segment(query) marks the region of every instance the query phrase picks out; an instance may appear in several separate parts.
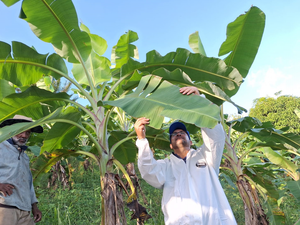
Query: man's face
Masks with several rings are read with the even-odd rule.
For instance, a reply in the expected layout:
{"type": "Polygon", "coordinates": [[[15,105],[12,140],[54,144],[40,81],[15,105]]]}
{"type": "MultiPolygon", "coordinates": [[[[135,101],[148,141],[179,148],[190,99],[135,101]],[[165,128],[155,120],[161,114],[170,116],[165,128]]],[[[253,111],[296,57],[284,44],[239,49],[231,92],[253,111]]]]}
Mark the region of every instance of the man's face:
{"type": "Polygon", "coordinates": [[[181,129],[176,129],[172,134],[171,139],[171,143],[170,145],[171,149],[178,149],[180,147],[190,147],[191,143],[188,136],[186,132],[181,129]]]}
{"type": "Polygon", "coordinates": [[[31,130],[26,130],[28,131],[25,131],[17,135],[12,138],[15,144],[19,146],[24,146],[28,140],[30,136],[31,132],[31,130]]]}

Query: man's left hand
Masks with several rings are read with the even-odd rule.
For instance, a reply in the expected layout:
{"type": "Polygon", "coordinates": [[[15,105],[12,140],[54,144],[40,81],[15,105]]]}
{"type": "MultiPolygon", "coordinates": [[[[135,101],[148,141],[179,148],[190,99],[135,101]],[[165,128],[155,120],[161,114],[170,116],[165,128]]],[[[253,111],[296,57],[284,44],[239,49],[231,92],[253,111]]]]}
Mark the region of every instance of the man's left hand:
{"type": "Polygon", "coordinates": [[[34,222],[37,223],[37,222],[41,221],[42,217],[42,212],[38,209],[37,204],[38,203],[34,203],[33,205],[32,203],[32,213],[34,217],[34,222]]]}
{"type": "Polygon", "coordinates": [[[200,94],[197,88],[192,86],[188,86],[190,87],[184,87],[180,88],[180,93],[185,94],[183,95],[188,95],[192,94],[195,95],[199,95],[200,97],[200,94]]]}

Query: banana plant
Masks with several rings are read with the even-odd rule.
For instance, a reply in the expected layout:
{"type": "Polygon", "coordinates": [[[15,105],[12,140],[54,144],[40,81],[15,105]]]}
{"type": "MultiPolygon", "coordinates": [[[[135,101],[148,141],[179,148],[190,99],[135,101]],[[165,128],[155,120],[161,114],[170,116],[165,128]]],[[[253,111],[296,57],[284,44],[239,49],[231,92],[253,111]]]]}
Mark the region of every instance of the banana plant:
{"type": "MultiPolygon", "coordinates": [[[[231,102],[240,110],[245,110],[231,101],[230,97],[236,94],[246,74],[241,74],[237,68],[242,64],[249,68],[254,60],[263,32],[263,25],[251,39],[242,35],[232,41],[236,45],[226,49],[239,57],[244,54],[248,56],[249,60],[228,65],[221,59],[204,56],[203,51],[194,53],[180,48],[163,56],[155,51],[148,52],[146,61],[141,63],[136,60],[138,56],[137,47],[132,44],[139,36],[132,30],[121,36],[118,42],[112,49],[112,61],[103,56],[107,49],[107,44],[104,38],[90,32],[87,26],[79,24],[75,8],[71,0],[60,1],[40,0],[23,0],[20,17],[27,21],[33,33],[41,40],[53,45],[55,53],[50,54],[42,54],[20,42],[13,41],[11,45],[0,41],[0,109],[0,122],[17,114],[23,114],[34,119],[34,123],[20,123],[0,129],[0,142],[38,125],[44,126],[46,132],[33,138],[41,141],[39,145],[39,155],[33,165],[33,174],[35,182],[59,160],[66,157],[83,155],[96,161],[100,171],[100,183],[102,191],[102,224],[115,224],[126,223],[123,211],[122,199],[117,187],[121,182],[118,175],[120,170],[124,174],[130,185],[131,193],[126,191],[129,197],[128,202],[136,200],[136,193],[123,165],[136,160],[136,149],[132,140],[136,138],[133,131],[124,126],[124,112],[132,118],[144,116],[150,118],[152,127],[146,135],[154,148],[164,148],[169,142],[167,131],[162,125],[164,117],[175,118],[200,127],[213,128],[220,119],[219,105],[226,101],[231,102]],[[79,100],[72,99],[70,94],[61,92],[57,93],[50,89],[44,89],[37,83],[41,80],[65,79],[72,84],[72,91],[88,103],[84,106],[79,100]],[[199,100],[199,96],[184,96],[179,93],[179,87],[188,85],[194,86],[207,96],[199,100]],[[242,49],[239,43],[247,38],[242,49]],[[72,66],[71,74],[68,68],[72,66]]],[[[253,19],[239,26],[238,32],[250,31],[256,30],[256,26],[248,26],[252,23],[259,23],[252,18],[257,18],[260,24],[264,24],[263,14],[257,7],[253,7],[241,18],[248,17],[253,19]]],[[[145,215],[138,204],[134,216],[142,222],[145,215]]],[[[1,0],[9,7],[19,0],[1,0]]]]}
{"type": "Polygon", "coordinates": [[[295,198],[299,197],[297,193],[298,189],[297,186],[300,177],[299,168],[296,162],[292,162],[286,158],[284,154],[288,153],[292,153],[299,156],[300,141],[300,137],[294,134],[284,133],[285,130],[278,130],[274,128],[272,124],[268,122],[264,123],[255,118],[249,117],[246,117],[226,123],[229,125],[228,136],[226,143],[226,152],[223,154],[226,159],[223,165],[224,172],[229,171],[235,175],[235,182],[237,187],[244,202],[245,208],[245,224],[272,224],[285,223],[286,218],[278,206],[277,202],[281,196],[272,181],[276,178],[278,173],[282,176],[286,175],[294,180],[288,180],[287,184],[292,193],[295,193],[295,198]],[[267,213],[264,212],[262,204],[266,207],[267,213]],[[238,133],[233,142],[232,137],[238,133]],[[263,197],[263,201],[259,199],[259,195],[263,197]]]}

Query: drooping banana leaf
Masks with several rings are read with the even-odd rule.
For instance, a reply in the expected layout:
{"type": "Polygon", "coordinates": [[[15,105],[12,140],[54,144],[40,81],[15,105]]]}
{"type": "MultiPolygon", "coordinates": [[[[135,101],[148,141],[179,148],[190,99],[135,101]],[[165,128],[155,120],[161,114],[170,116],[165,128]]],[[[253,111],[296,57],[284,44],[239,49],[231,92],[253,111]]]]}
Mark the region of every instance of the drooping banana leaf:
{"type": "Polygon", "coordinates": [[[255,127],[262,127],[262,125],[263,125],[261,121],[254,117],[250,117],[246,116],[248,117],[243,117],[235,120],[229,121],[227,123],[228,126],[232,125],[234,127],[231,127],[235,130],[243,133],[246,132],[255,127]]]}
{"type": "Polygon", "coordinates": [[[275,129],[273,125],[269,122],[267,122],[263,123],[256,118],[252,117],[244,117],[239,119],[227,122],[227,124],[234,124],[233,129],[238,131],[241,132],[248,132],[253,136],[257,138],[266,143],[274,143],[271,145],[280,144],[288,144],[297,149],[299,149],[300,147],[300,136],[296,134],[290,133],[284,133],[284,130],[281,130],[275,129]]]}
{"type": "Polygon", "coordinates": [[[168,81],[174,84],[178,84],[182,86],[193,86],[197,87],[200,92],[206,95],[208,99],[214,102],[215,104],[220,105],[225,101],[226,101],[232,104],[237,107],[239,111],[244,111],[246,112],[247,110],[235,104],[225,92],[211,82],[205,81],[207,82],[199,82],[195,84],[192,81],[188,75],[179,69],[177,69],[171,72],[163,68],[161,68],[156,70],[151,74],[159,76],[168,81]]]}
{"type": "Polygon", "coordinates": [[[58,54],[69,62],[74,63],[83,63],[88,57],[91,51],[91,43],[89,35],[85,32],[80,30],[78,24],[78,20],[75,8],[71,0],[58,1],[48,0],[41,1],[31,0],[24,0],[22,4],[22,18],[28,22],[31,29],[38,38],[53,45],[55,50],[58,54]]]}
{"type": "Polygon", "coordinates": [[[238,70],[232,67],[227,66],[223,60],[215,58],[210,58],[202,55],[198,53],[192,53],[185,49],[178,48],[176,52],[171,52],[164,56],[161,56],[157,51],[151,51],[147,53],[146,62],[140,63],[131,59],[128,60],[128,63],[123,65],[121,70],[116,70],[113,76],[120,78],[124,76],[129,79],[135,70],[151,73],[156,70],[160,68],[164,68],[169,71],[172,71],[176,69],[180,69],[190,77],[192,81],[196,84],[200,82],[209,81],[214,83],[220,87],[227,95],[231,97],[237,92],[239,87],[243,81],[243,77],[239,74],[238,70]]]}
{"type": "Polygon", "coordinates": [[[249,170],[244,170],[244,171],[255,183],[259,185],[263,192],[263,193],[267,194],[271,197],[277,199],[279,198],[279,194],[274,185],[270,180],[265,177],[266,173],[265,175],[266,170],[265,167],[250,167],[251,169],[255,171],[255,175],[249,172],[249,170]]]}
{"type": "Polygon", "coordinates": [[[255,129],[251,129],[251,135],[263,141],[269,142],[273,142],[285,144],[289,144],[290,145],[296,149],[299,149],[300,147],[300,137],[298,134],[288,133],[282,133],[275,129],[274,130],[259,128],[253,128],[255,129]]]}
{"type": "Polygon", "coordinates": [[[15,93],[5,97],[0,103],[0,121],[11,118],[16,114],[25,115],[34,119],[39,119],[47,115],[57,109],[57,108],[65,105],[64,101],[68,100],[70,96],[65,93],[54,93],[32,86],[27,89],[21,93],[15,93]]]}
{"type": "MultiPolygon", "coordinates": [[[[218,105],[220,105],[225,101],[229,102],[235,106],[236,106],[239,111],[240,112],[244,111],[246,112],[247,110],[240,106],[239,106],[232,101],[226,93],[222,91],[219,87],[215,85],[211,82],[200,82],[196,84],[194,84],[188,75],[180,69],[175,69],[175,70],[171,72],[167,70],[164,68],[160,68],[152,72],[152,75],[156,75],[161,77],[165,80],[169,81],[170,83],[178,85],[183,87],[184,86],[193,86],[197,87],[200,92],[206,95],[207,99],[211,100],[213,102],[218,105]]],[[[130,90],[137,86],[139,82],[143,76],[148,75],[147,73],[142,74],[137,71],[135,71],[131,77],[130,79],[124,81],[122,86],[123,90],[130,90]]]]}
{"type": "Polygon", "coordinates": [[[75,139],[75,137],[79,134],[80,130],[80,129],[72,124],[68,123],[65,123],[64,120],[71,120],[77,124],[81,124],[81,116],[80,112],[75,108],[70,106],[65,109],[66,110],[61,111],[61,114],[59,120],[63,122],[56,122],[51,128],[45,138],[40,153],[41,154],[46,151],[49,153],[57,149],[62,149],[75,139]]]}
{"type": "Polygon", "coordinates": [[[298,166],[293,163],[277,153],[278,152],[273,151],[270,147],[266,147],[262,149],[267,158],[273,163],[287,171],[293,178],[297,180],[300,179],[299,175],[300,175],[297,171],[298,170],[298,166]]]}
{"type": "Polygon", "coordinates": [[[8,139],[13,136],[37,126],[41,126],[44,124],[49,123],[62,122],[66,123],[71,124],[80,128],[82,128],[82,125],[76,120],[76,116],[78,112],[68,112],[66,115],[64,108],[62,107],[56,110],[52,113],[48,115],[33,122],[28,123],[28,122],[21,123],[17,123],[9,126],[6,126],[2,128],[0,128],[0,142],[1,142],[8,139]],[[73,120],[75,117],[75,121],[73,120]]]}
{"type": "Polygon", "coordinates": [[[245,79],[251,66],[254,60],[261,42],[262,36],[264,31],[265,21],[265,15],[259,8],[255,7],[251,7],[247,13],[240,16],[233,22],[227,26],[227,39],[223,43],[220,48],[219,53],[219,57],[230,53],[224,60],[227,65],[232,66],[238,69],[241,74],[245,79]]]}
{"type": "Polygon", "coordinates": [[[143,77],[139,85],[134,93],[127,95],[123,98],[120,98],[114,101],[103,101],[104,104],[120,107],[127,113],[135,118],[140,117],[145,117],[150,119],[150,126],[151,126],[157,129],[161,127],[164,117],[174,118],[179,119],[185,122],[193,124],[200,127],[206,127],[211,128],[215,126],[220,119],[220,108],[201,96],[188,96],[180,94],[179,88],[166,81],[161,82],[161,78],[160,77],[148,75],[143,77]]]}

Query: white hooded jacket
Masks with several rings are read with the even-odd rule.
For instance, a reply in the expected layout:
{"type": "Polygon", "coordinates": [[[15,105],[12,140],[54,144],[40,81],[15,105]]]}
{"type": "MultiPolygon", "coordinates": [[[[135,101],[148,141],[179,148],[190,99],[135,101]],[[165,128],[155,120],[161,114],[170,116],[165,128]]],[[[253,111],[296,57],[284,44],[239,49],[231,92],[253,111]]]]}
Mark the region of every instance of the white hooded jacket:
{"type": "Polygon", "coordinates": [[[222,127],[219,123],[214,129],[203,128],[202,133],[204,144],[196,150],[192,149],[188,152],[186,159],[186,163],[181,159],[172,154],[167,158],[163,160],[155,160],[154,158],[147,139],[137,140],[136,144],[139,150],[138,157],[138,165],[142,178],[146,180],[152,186],[158,188],[163,188],[162,209],[164,216],[165,224],[170,225],[235,225],[236,222],[230,206],[218,178],[220,164],[222,156],[225,140],[225,135],[222,127]]]}

